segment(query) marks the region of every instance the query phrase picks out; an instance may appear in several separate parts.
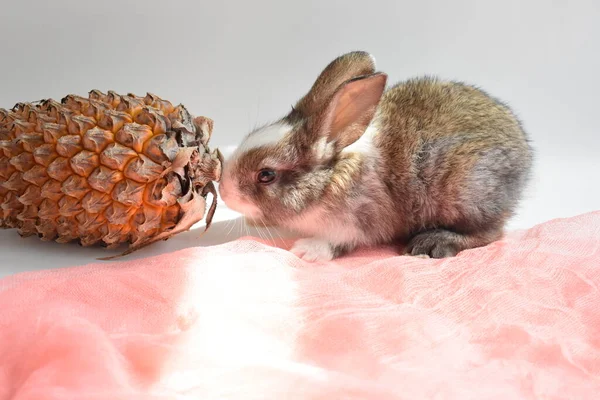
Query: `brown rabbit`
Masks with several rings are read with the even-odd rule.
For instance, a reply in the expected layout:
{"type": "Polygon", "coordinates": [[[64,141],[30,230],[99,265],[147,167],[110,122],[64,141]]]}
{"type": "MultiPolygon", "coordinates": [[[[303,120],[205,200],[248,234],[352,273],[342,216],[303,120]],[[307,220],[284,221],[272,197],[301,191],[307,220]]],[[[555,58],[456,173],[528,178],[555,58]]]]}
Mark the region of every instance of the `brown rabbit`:
{"type": "Polygon", "coordinates": [[[473,86],[430,78],[411,79],[385,90],[387,75],[376,72],[374,58],[366,52],[351,52],[336,59],[325,68],[310,90],[285,117],[250,133],[225,164],[220,189],[221,197],[229,207],[244,214],[250,223],[290,229],[305,237],[295,242],[292,252],[308,261],[326,261],[359,247],[396,243],[404,245],[407,253],[438,258],[453,256],[463,250],[487,245],[501,237],[505,223],[513,213],[529,176],[532,163],[532,149],[519,121],[506,105],[473,86]]]}

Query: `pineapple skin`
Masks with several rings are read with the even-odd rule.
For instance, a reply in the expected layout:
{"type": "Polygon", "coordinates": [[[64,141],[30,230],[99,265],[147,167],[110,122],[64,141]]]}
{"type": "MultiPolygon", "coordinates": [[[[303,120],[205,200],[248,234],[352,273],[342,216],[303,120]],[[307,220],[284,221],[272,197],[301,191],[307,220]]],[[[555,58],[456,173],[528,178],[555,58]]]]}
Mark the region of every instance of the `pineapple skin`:
{"type": "Polygon", "coordinates": [[[75,241],[84,246],[99,244],[112,248],[127,243],[131,251],[186,230],[205,217],[207,193],[212,193],[213,202],[206,217],[207,229],[216,207],[217,195],[213,183],[220,180],[222,157],[218,150],[209,151],[208,145],[214,122],[206,117],[193,118],[182,105],[176,106],[151,93],[143,97],[92,90],[87,98],[74,95],[65,96],[60,103],[50,99],[32,103],[18,103],[10,110],[0,109],[0,227],[17,229],[21,236],[37,235],[43,240],[65,243],[75,241]]]}

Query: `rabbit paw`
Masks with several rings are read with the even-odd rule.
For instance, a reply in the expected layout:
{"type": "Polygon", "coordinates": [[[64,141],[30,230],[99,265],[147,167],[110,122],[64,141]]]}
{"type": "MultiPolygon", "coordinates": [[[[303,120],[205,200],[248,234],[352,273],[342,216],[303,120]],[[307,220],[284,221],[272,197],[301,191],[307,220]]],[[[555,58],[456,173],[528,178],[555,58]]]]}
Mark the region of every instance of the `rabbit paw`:
{"type": "Polygon", "coordinates": [[[323,262],[332,260],[334,257],[334,250],[332,245],[326,241],[314,238],[308,238],[304,239],[300,239],[295,242],[291,250],[293,254],[302,259],[309,262],[323,262]]]}
{"type": "Polygon", "coordinates": [[[435,230],[427,231],[417,234],[410,240],[406,249],[406,253],[415,256],[427,256],[433,258],[440,258],[453,257],[458,253],[464,239],[461,235],[453,232],[441,229],[437,229],[435,230]]]}

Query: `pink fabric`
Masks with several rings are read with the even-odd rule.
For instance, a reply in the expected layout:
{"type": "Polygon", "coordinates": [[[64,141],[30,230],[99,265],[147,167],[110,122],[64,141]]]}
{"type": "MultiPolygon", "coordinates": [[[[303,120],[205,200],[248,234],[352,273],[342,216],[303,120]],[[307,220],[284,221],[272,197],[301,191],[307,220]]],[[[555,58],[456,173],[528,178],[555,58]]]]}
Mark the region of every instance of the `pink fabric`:
{"type": "Polygon", "coordinates": [[[599,399],[600,391],[600,211],[570,219],[552,221],[523,232],[511,233],[505,240],[442,261],[398,256],[390,249],[364,251],[326,265],[306,265],[284,250],[247,239],[211,248],[195,248],[144,260],[22,274],[0,280],[0,399],[31,400],[62,399],[286,399],[290,400],[311,399],[599,399]]]}

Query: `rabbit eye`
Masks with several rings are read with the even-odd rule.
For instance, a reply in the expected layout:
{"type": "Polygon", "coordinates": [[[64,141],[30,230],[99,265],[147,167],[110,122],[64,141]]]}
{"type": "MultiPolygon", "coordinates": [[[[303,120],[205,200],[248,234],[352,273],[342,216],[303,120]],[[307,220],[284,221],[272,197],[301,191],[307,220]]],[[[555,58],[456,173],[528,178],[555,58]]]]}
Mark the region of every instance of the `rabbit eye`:
{"type": "Polygon", "coordinates": [[[275,171],[270,169],[264,169],[260,171],[259,171],[257,175],[257,179],[258,183],[263,184],[269,184],[273,182],[276,179],[277,175],[275,171]]]}

